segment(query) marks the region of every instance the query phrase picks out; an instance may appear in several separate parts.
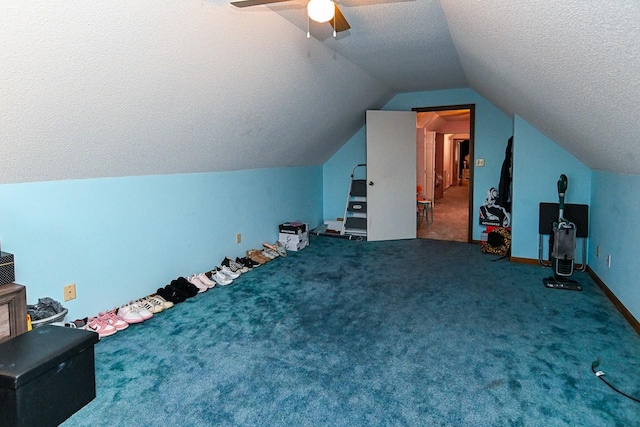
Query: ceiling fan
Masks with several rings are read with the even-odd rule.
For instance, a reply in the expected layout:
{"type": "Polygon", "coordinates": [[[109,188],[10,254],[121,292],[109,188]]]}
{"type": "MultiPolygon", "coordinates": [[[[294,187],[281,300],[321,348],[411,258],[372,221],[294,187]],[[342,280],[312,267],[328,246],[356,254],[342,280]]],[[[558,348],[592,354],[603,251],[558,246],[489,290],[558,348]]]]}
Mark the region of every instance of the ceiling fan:
{"type": "MultiPolygon", "coordinates": [[[[336,3],[331,0],[309,0],[307,4],[307,9],[308,17],[313,20],[320,23],[329,22],[334,30],[333,34],[335,38],[337,33],[351,29],[349,24],[336,3]]],[[[232,5],[241,8],[289,1],[291,0],[240,0],[231,2],[232,5]]],[[[306,37],[310,37],[309,31],[306,37]]]]}

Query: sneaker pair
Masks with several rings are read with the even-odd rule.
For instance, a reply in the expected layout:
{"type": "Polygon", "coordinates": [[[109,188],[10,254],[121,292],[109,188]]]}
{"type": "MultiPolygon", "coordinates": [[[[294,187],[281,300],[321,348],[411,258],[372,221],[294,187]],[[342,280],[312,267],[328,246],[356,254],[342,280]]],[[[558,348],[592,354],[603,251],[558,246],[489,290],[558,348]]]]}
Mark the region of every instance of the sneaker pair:
{"type": "Polygon", "coordinates": [[[233,273],[238,273],[238,277],[241,273],[245,273],[249,270],[241,264],[240,264],[228,257],[225,257],[223,261],[221,262],[220,266],[221,268],[230,270],[233,273]]]}
{"type": "MultiPolygon", "coordinates": [[[[140,307],[143,309],[148,311],[153,314],[159,313],[163,311],[163,307],[160,306],[153,303],[146,298],[141,298],[143,299],[136,300],[135,303],[140,307]]],[[[146,317],[145,320],[147,320],[146,317]]]]}
{"type": "Polygon", "coordinates": [[[117,333],[117,329],[106,320],[95,317],[88,317],[86,325],[82,329],[90,331],[97,333],[100,339],[109,336],[113,335],[117,333]]]}
{"type": "Polygon", "coordinates": [[[197,274],[193,274],[193,275],[186,278],[189,282],[198,288],[198,293],[201,293],[206,291],[210,288],[198,278],[197,274]]]}
{"type": "Polygon", "coordinates": [[[154,306],[155,306],[153,310],[150,310],[154,313],[157,313],[174,306],[173,302],[167,300],[161,296],[157,294],[152,294],[142,298],[147,301],[154,306]]]}
{"type": "Polygon", "coordinates": [[[234,272],[230,267],[225,265],[221,265],[221,266],[216,267],[216,269],[229,278],[233,280],[237,279],[241,275],[241,271],[237,269],[234,272]]]}
{"type": "Polygon", "coordinates": [[[140,306],[149,311],[153,314],[161,313],[164,309],[163,304],[161,304],[157,302],[152,300],[148,297],[144,297],[136,301],[140,306]]]}
{"type": "Polygon", "coordinates": [[[233,282],[233,278],[232,278],[228,275],[223,270],[218,267],[215,267],[211,272],[211,279],[215,281],[218,284],[223,286],[231,284],[233,282]]]}
{"type": "Polygon", "coordinates": [[[193,283],[195,284],[194,281],[198,281],[208,289],[212,288],[216,286],[216,282],[212,280],[204,273],[200,273],[198,274],[193,274],[188,280],[193,283]]]}
{"type": "Polygon", "coordinates": [[[132,302],[122,306],[117,310],[117,317],[129,324],[136,323],[140,323],[153,317],[153,313],[137,302],[132,302]]]}
{"type": "Polygon", "coordinates": [[[239,261],[238,262],[239,258],[237,258],[234,260],[230,258],[227,258],[229,261],[231,265],[236,265],[241,273],[245,273],[251,270],[252,267],[250,267],[239,261]]]}
{"type": "Polygon", "coordinates": [[[125,321],[119,318],[116,314],[116,308],[105,312],[101,312],[98,314],[97,319],[105,321],[109,324],[113,326],[118,332],[127,328],[128,328],[129,324],[125,321]]]}
{"type": "Polygon", "coordinates": [[[116,333],[117,331],[113,325],[110,325],[102,319],[98,319],[97,317],[86,317],[82,319],[77,319],[71,322],[65,322],[64,326],[69,328],[86,330],[91,331],[98,333],[99,338],[112,335],[116,333]]]}
{"type": "Polygon", "coordinates": [[[260,265],[258,262],[252,260],[248,257],[242,257],[244,258],[236,257],[236,262],[242,265],[247,268],[248,272],[249,271],[256,267],[260,265]]]}

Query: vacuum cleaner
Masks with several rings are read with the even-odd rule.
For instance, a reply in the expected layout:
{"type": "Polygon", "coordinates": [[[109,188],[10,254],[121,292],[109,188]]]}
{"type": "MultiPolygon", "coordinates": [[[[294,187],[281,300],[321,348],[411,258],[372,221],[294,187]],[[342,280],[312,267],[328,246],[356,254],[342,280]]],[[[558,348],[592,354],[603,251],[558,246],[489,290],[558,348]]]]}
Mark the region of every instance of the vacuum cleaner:
{"type": "Polygon", "coordinates": [[[576,248],[576,225],[568,220],[564,216],[564,204],[565,196],[568,186],[568,178],[563,173],[557,183],[559,199],[559,212],[558,221],[553,223],[553,232],[550,237],[550,253],[554,275],[543,280],[544,286],[551,288],[582,291],[581,285],[577,281],[570,279],[574,271],[574,264],[576,248]]]}

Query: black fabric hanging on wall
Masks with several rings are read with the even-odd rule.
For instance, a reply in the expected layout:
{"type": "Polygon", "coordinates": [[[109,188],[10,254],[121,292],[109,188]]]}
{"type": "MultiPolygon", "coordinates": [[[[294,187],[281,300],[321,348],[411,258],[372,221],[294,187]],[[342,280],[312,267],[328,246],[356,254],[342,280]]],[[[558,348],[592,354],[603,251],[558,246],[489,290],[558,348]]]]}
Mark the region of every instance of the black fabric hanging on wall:
{"type": "Polygon", "coordinates": [[[511,193],[512,171],[512,154],[513,136],[508,139],[508,142],[502,166],[498,190],[498,198],[496,202],[499,206],[503,207],[507,212],[511,213],[511,193]]]}

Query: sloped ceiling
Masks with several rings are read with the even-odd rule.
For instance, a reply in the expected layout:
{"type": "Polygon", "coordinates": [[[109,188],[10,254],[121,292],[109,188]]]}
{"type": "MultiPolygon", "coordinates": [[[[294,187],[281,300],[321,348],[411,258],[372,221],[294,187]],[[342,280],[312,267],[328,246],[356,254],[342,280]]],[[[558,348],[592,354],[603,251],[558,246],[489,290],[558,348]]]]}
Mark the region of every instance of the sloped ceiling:
{"type": "Polygon", "coordinates": [[[640,125],[637,102],[640,98],[639,7],[636,1],[598,2],[591,0],[543,1],[451,0],[345,0],[338,2],[353,29],[332,38],[329,26],[312,23],[308,40],[303,0],[239,10],[223,0],[160,0],[152,2],[68,0],[64,2],[0,0],[0,183],[232,170],[322,164],[364,124],[364,110],[380,107],[397,92],[472,87],[508,114],[520,115],[592,168],[640,174],[640,125]]]}
{"type": "Polygon", "coordinates": [[[567,0],[563,1],[441,0],[452,38],[470,86],[505,112],[519,115],[591,168],[629,174],[640,174],[640,29],[640,3],[636,0],[605,1],[595,0],[567,0]]]}
{"type": "Polygon", "coordinates": [[[379,108],[394,94],[388,87],[345,59],[269,10],[245,14],[223,1],[161,0],[155,2],[120,0],[93,2],[70,0],[64,2],[2,0],[0,19],[0,82],[2,86],[0,183],[217,171],[321,164],[363,125],[366,108],[379,108]]]}
{"type": "MultiPolygon", "coordinates": [[[[440,2],[436,0],[338,0],[339,6],[351,26],[351,30],[339,34],[334,41],[330,24],[317,24],[311,21],[309,30],[313,37],[323,41],[325,45],[361,68],[395,92],[404,92],[466,87],[467,82],[450,35],[440,2]]],[[[308,27],[306,11],[306,0],[291,0],[286,2],[268,6],[269,9],[279,14],[302,30],[306,32],[308,27]]]]}
{"type": "Polygon", "coordinates": [[[417,128],[426,128],[427,130],[445,133],[439,128],[446,128],[449,124],[453,123],[454,125],[458,122],[464,122],[468,123],[470,120],[470,110],[466,109],[467,110],[447,110],[439,111],[421,112],[417,113],[416,124],[417,128]]]}

